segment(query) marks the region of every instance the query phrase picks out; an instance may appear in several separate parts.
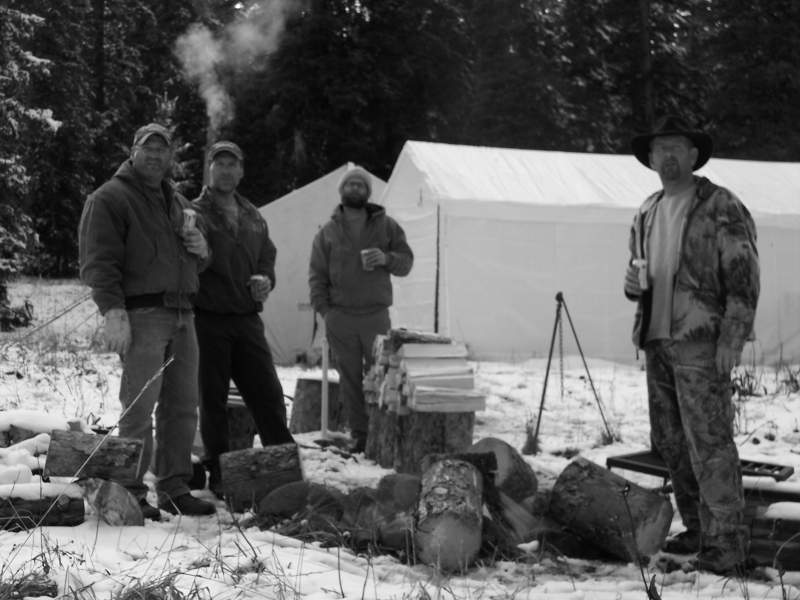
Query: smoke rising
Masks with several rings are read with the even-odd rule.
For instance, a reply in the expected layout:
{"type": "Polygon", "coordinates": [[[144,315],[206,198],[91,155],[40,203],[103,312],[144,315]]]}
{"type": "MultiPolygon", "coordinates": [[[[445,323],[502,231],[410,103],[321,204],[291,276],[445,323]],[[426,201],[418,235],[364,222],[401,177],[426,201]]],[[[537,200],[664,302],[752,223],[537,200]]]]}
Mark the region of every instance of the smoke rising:
{"type": "Polygon", "coordinates": [[[236,21],[227,25],[222,31],[215,35],[209,28],[201,24],[193,24],[176,42],[174,51],[182,66],[184,77],[196,85],[205,103],[209,126],[209,138],[215,137],[217,132],[235,117],[234,104],[225,83],[237,76],[245,74],[256,64],[256,59],[274,51],[278,46],[284,27],[286,18],[290,11],[298,7],[298,0],[260,0],[243,9],[236,21]]]}

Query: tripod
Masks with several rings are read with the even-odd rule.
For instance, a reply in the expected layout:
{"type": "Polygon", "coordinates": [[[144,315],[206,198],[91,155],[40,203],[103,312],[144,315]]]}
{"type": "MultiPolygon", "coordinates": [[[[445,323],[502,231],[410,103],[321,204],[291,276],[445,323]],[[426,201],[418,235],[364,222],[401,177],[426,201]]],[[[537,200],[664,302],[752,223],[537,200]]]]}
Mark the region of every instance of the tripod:
{"type": "MultiPolygon", "coordinates": [[[[527,455],[539,453],[538,438],[551,364],[557,332],[562,332],[562,309],[566,313],[569,324],[579,352],[607,434],[609,440],[613,440],[614,436],[606,420],[602,404],[592,379],[589,369],[562,292],[558,291],[555,297],[557,303],[555,319],[553,328],[539,409],[534,433],[529,432],[522,453],[527,455]]],[[[563,344],[559,345],[560,359],[563,363],[563,344]]],[[[563,366],[560,372],[563,378],[563,366]]],[[[563,379],[562,380],[562,394],[563,392],[563,379]]]]}

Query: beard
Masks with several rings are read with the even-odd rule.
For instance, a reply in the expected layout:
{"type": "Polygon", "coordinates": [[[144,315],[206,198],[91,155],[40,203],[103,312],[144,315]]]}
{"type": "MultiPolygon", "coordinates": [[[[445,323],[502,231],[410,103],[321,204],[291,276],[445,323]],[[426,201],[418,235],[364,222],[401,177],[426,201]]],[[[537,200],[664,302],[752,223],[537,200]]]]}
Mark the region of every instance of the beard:
{"type": "Polygon", "coordinates": [[[682,171],[678,161],[673,159],[664,162],[659,169],[659,173],[664,180],[671,181],[680,179],[682,175],[682,171]]]}
{"type": "Polygon", "coordinates": [[[341,200],[342,204],[347,207],[352,208],[359,209],[364,208],[367,202],[367,196],[363,194],[355,193],[348,193],[342,195],[341,200]]]}

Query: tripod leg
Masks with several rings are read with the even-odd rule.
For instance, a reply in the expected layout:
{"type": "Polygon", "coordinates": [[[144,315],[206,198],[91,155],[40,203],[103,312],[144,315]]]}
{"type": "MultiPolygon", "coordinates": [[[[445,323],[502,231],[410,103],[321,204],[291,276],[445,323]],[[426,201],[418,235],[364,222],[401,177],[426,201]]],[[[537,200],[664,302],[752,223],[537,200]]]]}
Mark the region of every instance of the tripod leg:
{"type": "Polygon", "coordinates": [[[606,419],[601,401],[597,392],[592,378],[582,349],[575,329],[568,309],[565,301],[562,297],[561,301],[563,304],[565,312],[578,349],[593,393],[607,434],[610,442],[614,437],[608,424],[606,419]]]}
{"type": "Polygon", "coordinates": [[[559,300],[557,305],[555,319],[549,349],[547,364],[543,384],[542,392],[535,430],[533,436],[528,439],[522,451],[523,454],[535,454],[538,450],[538,436],[542,415],[551,364],[557,330],[558,330],[561,318],[561,301],[559,300]]]}

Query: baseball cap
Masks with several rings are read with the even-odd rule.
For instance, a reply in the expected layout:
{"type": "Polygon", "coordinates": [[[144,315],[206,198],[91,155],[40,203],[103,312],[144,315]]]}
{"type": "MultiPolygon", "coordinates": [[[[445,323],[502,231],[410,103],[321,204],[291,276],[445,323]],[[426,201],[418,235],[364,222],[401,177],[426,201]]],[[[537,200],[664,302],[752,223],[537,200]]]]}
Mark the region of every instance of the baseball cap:
{"type": "Polygon", "coordinates": [[[214,160],[217,155],[226,152],[231,154],[236,157],[239,161],[243,161],[244,156],[243,152],[239,146],[231,141],[224,140],[217,142],[210,147],[208,151],[208,161],[210,162],[214,160]]]}
{"type": "Polygon", "coordinates": [[[157,123],[150,123],[138,129],[135,134],[133,144],[134,146],[143,144],[153,135],[157,135],[163,138],[163,139],[167,145],[171,145],[172,141],[170,131],[165,127],[157,123]]]}

